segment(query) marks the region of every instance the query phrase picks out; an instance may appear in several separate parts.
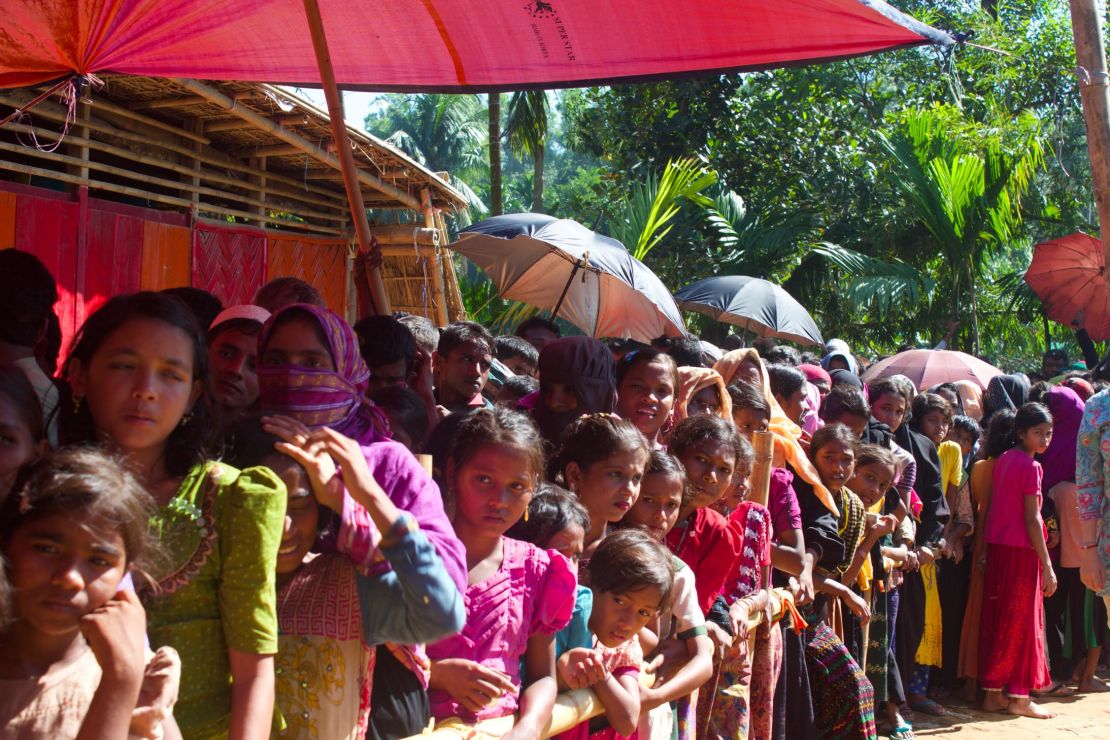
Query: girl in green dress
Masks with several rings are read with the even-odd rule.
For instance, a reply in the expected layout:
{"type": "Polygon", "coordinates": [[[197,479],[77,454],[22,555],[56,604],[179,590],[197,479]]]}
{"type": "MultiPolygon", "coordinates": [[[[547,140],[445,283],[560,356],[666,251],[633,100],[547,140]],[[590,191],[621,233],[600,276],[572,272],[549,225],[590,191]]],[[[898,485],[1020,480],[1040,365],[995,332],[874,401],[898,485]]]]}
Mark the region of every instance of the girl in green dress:
{"type": "Polygon", "coordinates": [[[141,592],[147,606],[151,646],[172,645],[182,657],[182,680],[175,715],[185,737],[260,740],[270,735],[274,698],[274,655],[277,651],[275,564],[284,524],[286,496],[283,483],[267,468],[237,469],[207,458],[204,447],[213,426],[200,399],[207,372],[207,357],[202,332],[184,302],[164,295],[145,292],[114,297],[88,318],[77,337],[64,368],[68,387],[60,418],[63,442],[98,442],[124,457],[159,506],[150,524],[166,556],[150,569],[152,580],[141,592]]]}

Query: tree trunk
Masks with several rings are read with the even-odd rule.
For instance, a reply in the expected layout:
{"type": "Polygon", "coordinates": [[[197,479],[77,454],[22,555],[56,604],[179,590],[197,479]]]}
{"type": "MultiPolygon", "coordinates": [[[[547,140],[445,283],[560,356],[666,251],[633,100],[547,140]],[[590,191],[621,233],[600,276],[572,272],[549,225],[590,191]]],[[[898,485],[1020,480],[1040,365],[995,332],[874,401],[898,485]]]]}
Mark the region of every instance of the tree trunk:
{"type": "Polygon", "coordinates": [[[970,256],[966,266],[969,292],[971,299],[972,321],[972,354],[978,356],[980,352],[980,338],[976,289],[973,267],[970,256]]]}
{"type": "Polygon", "coordinates": [[[501,215],[503,210],[502,172],[501,159],[501,118],[500,93],[489,93],[488,98],[488,127],[490,170],[490,206],[491,216],[501,215]]]}
{"type": "Polygon", "coordinates": [[[533,165],[534,169],[533,178],[533,188],[532,211],[536,213],[543,213],[544,168],[545,145],[546,141],[541,141],[534,147],[533,156],[533,165]]]}
{"type": "MultiPolygon", "coordinates": [[[[1080,80],[1079,84],[1087,134],[1087,142],[1099,219],[1105,264],[1110,265],[1110,91],[1102,29],[1102,20],[1096,0],[1069,0],[1080,80]]],[[[1106,278],[1110,282],[1110,272],[1106,278]]]]}

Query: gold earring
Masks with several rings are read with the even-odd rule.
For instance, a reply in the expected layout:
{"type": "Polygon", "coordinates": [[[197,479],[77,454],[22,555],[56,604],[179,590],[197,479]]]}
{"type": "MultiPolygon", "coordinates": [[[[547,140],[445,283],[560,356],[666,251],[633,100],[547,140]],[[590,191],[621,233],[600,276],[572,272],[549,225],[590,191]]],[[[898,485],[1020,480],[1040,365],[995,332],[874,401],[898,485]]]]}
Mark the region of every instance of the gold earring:
{"type": "Polygon", "coordinates": [[[179,426],[182,427],[186,426],[191,420],[193,416],[192,412],[188,412],[184,414],[179,423],[179,426]]]}
{"type": "Polygon", "coordinates": [[[523,516],[523,520],[524,522],[528,522],[529,518],[529,509],[526,508],[526,509],[523,516]]]}

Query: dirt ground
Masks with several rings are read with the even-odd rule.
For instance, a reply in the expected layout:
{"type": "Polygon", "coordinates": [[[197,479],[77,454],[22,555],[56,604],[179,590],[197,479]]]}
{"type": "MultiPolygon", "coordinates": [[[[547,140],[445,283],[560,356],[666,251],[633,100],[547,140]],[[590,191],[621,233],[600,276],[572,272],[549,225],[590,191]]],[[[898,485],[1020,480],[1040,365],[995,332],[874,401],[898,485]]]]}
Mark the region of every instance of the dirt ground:
{"type": "MultiPolygon", "coordinates": [[[[1027,739],[1048,740],[1077,739],[1110,740],[1110,693],[1097,693],[1057,699],[1045,699],[1037,701],[1058,715],[1051,720],[1038,720],[1001,714],[987,714],[972,706],[951,698],[946,705],[952,714],[945,718],[936,718],[917,713],[914,724],[916,738],[1005,738],[1009,740],[1023,740],[1027,739]]],[[[1102,673],[1104,681],[1108,674],[1102,673]]]]}

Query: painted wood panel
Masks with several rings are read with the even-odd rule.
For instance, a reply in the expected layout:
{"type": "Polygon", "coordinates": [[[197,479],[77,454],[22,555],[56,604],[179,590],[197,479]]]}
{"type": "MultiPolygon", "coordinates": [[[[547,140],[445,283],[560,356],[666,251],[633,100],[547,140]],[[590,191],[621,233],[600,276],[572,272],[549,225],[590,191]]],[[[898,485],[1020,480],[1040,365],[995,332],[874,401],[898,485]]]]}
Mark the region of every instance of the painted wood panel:
{"type": "Polygon", "coordinates": [[[79,297],[77,278],[78,254],[78,226],[80,219],[80,208],[77,202],[63,200],[53,197],[40,197],[18,194],[16,198],[16,212],[14,232],[14,246],[37,256],[51,272],[57,284],[59,299],[55,307],[63,337],[63,354],[68,348],[77,326],[76,308],[79,297]]]}
{"type": "Polygon", "coordinates": [[[85,241],[80,258],[84,265],[84,284],[79,286],[77,309],[77,321],[81,322],[114,295],[136,292],[140,289],[140,272],[142,264],[144,221],[137,217],[91,208],[88,211],[88,218],[85,241]]]}
{"type": "Polygon", "coordinates": [[[341,316],[346,316],[348,279],[347,274],[347,245],[345,240],[318,240],[295,236],[271,236],[269,240],[267,281],[279,277],[295,277],[303,280],[317,288],[323,296],[329,308],[341,316]]]}
{"type": "Polygon", "coordinates": [[[142,258],[140,285],[141,290],[158,291],[170,288],[189,286],[192,278],[191,269],[192,231],[189,227],[164,224],[146,220],[143,225],[142,258]]]}
{"type": "Polygon", "coordinates": [[[267,280],[267,237],[263,230],[233,227],[228,228],[201,222],[194,228],[192,256],[192,286],[210,291],[220,299],[225,306],[249,303],[258,289],[267,280]]]}
{"type": "Polygon", "coordinates": [[[15,244],[16,194],[0,191],[0,249],[13,248],[15,244]]]}

